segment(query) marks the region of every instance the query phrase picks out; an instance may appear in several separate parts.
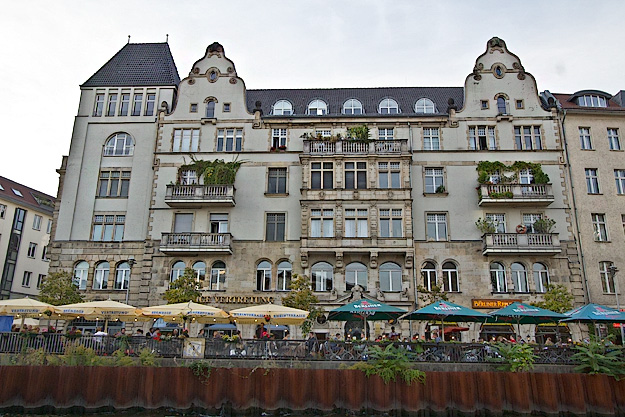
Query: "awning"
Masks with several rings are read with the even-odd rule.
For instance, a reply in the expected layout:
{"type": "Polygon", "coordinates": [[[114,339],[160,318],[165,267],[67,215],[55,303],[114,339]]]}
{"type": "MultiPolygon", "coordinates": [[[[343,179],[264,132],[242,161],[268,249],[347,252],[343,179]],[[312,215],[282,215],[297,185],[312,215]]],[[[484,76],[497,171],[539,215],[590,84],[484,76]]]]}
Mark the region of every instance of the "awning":
{"type": "Polygon", "coordinates": [[[237,330],[237,328],[235,324],[215,324],[208,326],[207,329],[213,331],[226,331],[237,330]]]}
{"type": "Polygon", "coordinates": [[[454,332],[459,332],[468,331],[469,329],[468,327],[452,326],[448,327],[445,327],[444,329],[444,333],[446,334],[454,332]]]}

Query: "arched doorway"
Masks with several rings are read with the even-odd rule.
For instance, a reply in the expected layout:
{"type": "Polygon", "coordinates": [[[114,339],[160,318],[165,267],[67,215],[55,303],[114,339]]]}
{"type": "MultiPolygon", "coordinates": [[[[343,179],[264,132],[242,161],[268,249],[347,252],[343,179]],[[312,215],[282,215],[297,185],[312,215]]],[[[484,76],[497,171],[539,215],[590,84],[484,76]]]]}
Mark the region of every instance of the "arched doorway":
{"type": "MultiPolygon", "coordinates": [[[[346,339],[354,337],[358,338],[362,338],[363,335],[364,321],[347,321],[344,327],[344,335],[346,339]]],[[[366,337],[369,338],[370,334],[370,324],[367,322],[366,337]]]]}

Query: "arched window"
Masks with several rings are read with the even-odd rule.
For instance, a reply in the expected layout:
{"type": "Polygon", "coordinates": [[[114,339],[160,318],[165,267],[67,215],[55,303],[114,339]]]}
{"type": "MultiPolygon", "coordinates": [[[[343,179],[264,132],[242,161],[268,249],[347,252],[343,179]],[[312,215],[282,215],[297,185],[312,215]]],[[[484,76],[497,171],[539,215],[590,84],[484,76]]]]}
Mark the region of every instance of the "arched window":
{"type": "Polygon", "coordinates": [[[211,100],[206,103],[206,118],[215,118],[215,101],[211,100]]]}
{"type": "Polygon", "coordinates": [[[79,290],[86,290],[87,282],[89,266],[88,262],[84,261],[80,261],[75,265],[74,270],[73,283],[77,286],[79,290]]]}
{"type": "Polygon", "coordinates": [[[283,261],[278,264],[277,279],[277,291],[288,291],[290,290],[292,274],[292,266],[290,262],[286,261],[283,261]]]}
{"type": "Polygon", "coordinates": [[[442,264],[443,280],[443,287],[444,291],[449,292],[459,292],[459,280],[457,266],[452,262],[446,262],[442,264]]]}
{"type": "Polygon", "coordinates": [[[201,261],[198,261],[193,264],[192,268],[193,268],[196,281],[202,283],[205,281],[206,271],[206,266],[205,262],[201,261]]]}
{"type": "Polygon", "coordinates": [[[430,262],[425,262],[421,270],[421,274],[423,278],[423,286],[429,291],[431,291],[433,287],[437,285],[436,272],[436,267],[434,263],[430,262]]]}
{"type": "Polygon", "coordinates": [[[507,288],[506,273],[505,268],[502,264],[497,262],[493,262],[490,266],[490,272],[492,287],[492,292],[507,292],[507,288]]]}
{"type": "Polygon", "coordinates": [[[122,262],[117,265],[116,269],[115,278],[114,289],[119,290],[125,290],[129,288],[129,284],[130,274],[131,271],[128,262],[122,262]]]}
{"type": "Polygon", "coordinates": [[[380,114],[397,114],[399,113],[399,109],[398,105],[396,101],[392,99],[385,99],[380,102],[378,110],[380,114]]]}
{"type": "Polygon", "coordinates": [[[520,263],[514,263],[511,265],[512,279],[514,287],[514,291],[518,293],[526,293],[529,291],[528,287],[527,272],[524,265],[520,263]]]}
{"type": "Polygon", "coordinates": [[[273,115],[292,115],[293,113],[293,109],[292,105],[289,101],[285,100],[279,100],[273,105],[272,112],[273,115]]]}
{"type": "Polygon", "coordinates": [[[271,264],[267,261],[262,261],[258,264],[257,269],[256,286],[256,290],[261,291],[271,291],[271,264]]]}
{"type": "Polygon", "coordinates": [[[547,267],[541,263],[533,263],[533,272],[536,290],[538,292],[543,293],[547,291],[547,287],[549,284],[549,276],[547,267]]]}
{"type": "Polygon", "coordinates": [[[347,265],[345,271],[346,286],[346,290],[349,291],[357,285],[361,286],[365,290],[367,290],[368,276],[368,269],[363,263],[354,262],[347,265]]]}
{"type": "Polygon", "coordinates": [[[435,113],[436,109],[433,101],[427,98],[421,98],[416,102],[415,107],[415,112],[418,113],[423,113],[428,114],[435,113]]]}
{"type": "Polygon", "coordinates": [[[313,286],[313,291],[322,292],[330,292],[333,288],[333,266],[328,263],[324,262],[319,262],[314,265],[311,269],[312,280],[313,286]]]}
{"type": "Polygon", "coordinates": [[[500,95],[497,99],[497,102],[498,114],[502,114],[503,115],[508,113],[507,110],[507,106],[505,98],[501,96],[500,95]]]}
{"type": "Polygon", "coordinates": [[[104,156],[129,156],[133,155],[134,143],[132,138],[129,134],[125,133],[116,133],[107,140],[104,150],[104,156]]]}
{"type": "Polygon", "coordinates": [[[184,274],[185,266],[186,268],[185,263],[181,261],[178,261],[173,264],[171,271],[170,277],[170,281],[173,282],[177,280],[178,278],[184,274]]]}
{"type": "Polygon", "coordinates": [[[108,279],[110,270],[110,266],[108,262],[104,261],[96,265],[94,276],[93,285],[93,289],[98,290],[107,289],[108,283],[108,279]]]}
{"type": "Polygon", "coordinates": [[[225,263],[221,261],[216,261],[218,262],[213,263],[211,270],[210,281],[210,290],[225,290],[226,271],[226,267],[225,263]]]}
{"type": "Polygon", "coordinates": [[[400,292],[402,289],[402,282],[401,278],[402,274],[401,266],[391,262],[387,262],[380,265],[379,270],[380,290],[384,292],[400,292]]]}
{"type": "Polygon", "coordinates": [[[311,115],[326,115],[328,111],[327,106],[327,105],[324,101],[320,100],[313,100],[308,106],[308,114],[311,115]]]}
{"type": "Polygon", "coordinates": [[[354,115],[363,114],[363,109],[362,104],[359,100],[355,99],[348,99],[343,105],[343,114],[350,115],[354,115]]]}

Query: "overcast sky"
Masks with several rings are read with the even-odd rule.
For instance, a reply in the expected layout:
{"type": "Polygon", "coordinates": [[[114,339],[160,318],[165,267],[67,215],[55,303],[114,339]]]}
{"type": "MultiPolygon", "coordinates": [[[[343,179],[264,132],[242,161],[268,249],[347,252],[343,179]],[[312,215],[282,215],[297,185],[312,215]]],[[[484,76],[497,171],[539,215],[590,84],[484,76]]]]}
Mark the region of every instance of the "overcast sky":
{"type": "Polygon", "coordinates": [[[625,1],[427,1],[339,1],[159,1],[41,1],[4,2],[0,19],[1,51],[0,80],[0,113],[3,129],[0,151],[0,175],[56,196],[61,156],[68,153],[74,117],[78,107],[79,87],[126,43],[129,34],[132,42],[163,42],[167,33],[181,79],[188,74],[194,61],[202,57],[207,46],[214,41],[220,42],[248,88],[375,87],[382,86],[461,86],[491,37],[497,36],[505,40],[509,49],[519,56],[526,70],[536,77],[540,91],[573,92],[584,89],[598,89],[614,94],[625,87],[625,30],[625,1]]]}

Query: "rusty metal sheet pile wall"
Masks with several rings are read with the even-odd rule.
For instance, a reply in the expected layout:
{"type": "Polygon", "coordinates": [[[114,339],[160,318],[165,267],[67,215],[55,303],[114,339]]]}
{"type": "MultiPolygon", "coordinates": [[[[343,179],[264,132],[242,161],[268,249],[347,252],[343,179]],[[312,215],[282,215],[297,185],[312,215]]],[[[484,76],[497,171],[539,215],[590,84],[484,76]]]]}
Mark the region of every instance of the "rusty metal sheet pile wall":
{"type": "Polygon", "coordinates": [[[622,415],[625,411],[625,383],[603,375],[595,376],[575,374],[479,372],[428,372],[425,386],[416,382],[409,386],[401,382],[385,384],[379,377],[367,378],[362,372],[353,370],[215,368],[204,385],[188,368],[114,367],[39,367],[9,366],[0,368],[0,408],[21,407],[28,409],[51,406],[61,409],[77,406],[92,409],[107,407],[122,409],[137,407],[152,409],[167,407],[182,409],[197,407],[213,410],[226,406],[238,412],[254,408],[269,410],[283,408],[300,411],[314,409],[330,411],[334,409],[369,410],[383,411],[400,410],[411,412],[426,410],[441,412],[452,410],[463,412],[489,411],[496,414],[505,411],[555,413],[622,415]]]}

